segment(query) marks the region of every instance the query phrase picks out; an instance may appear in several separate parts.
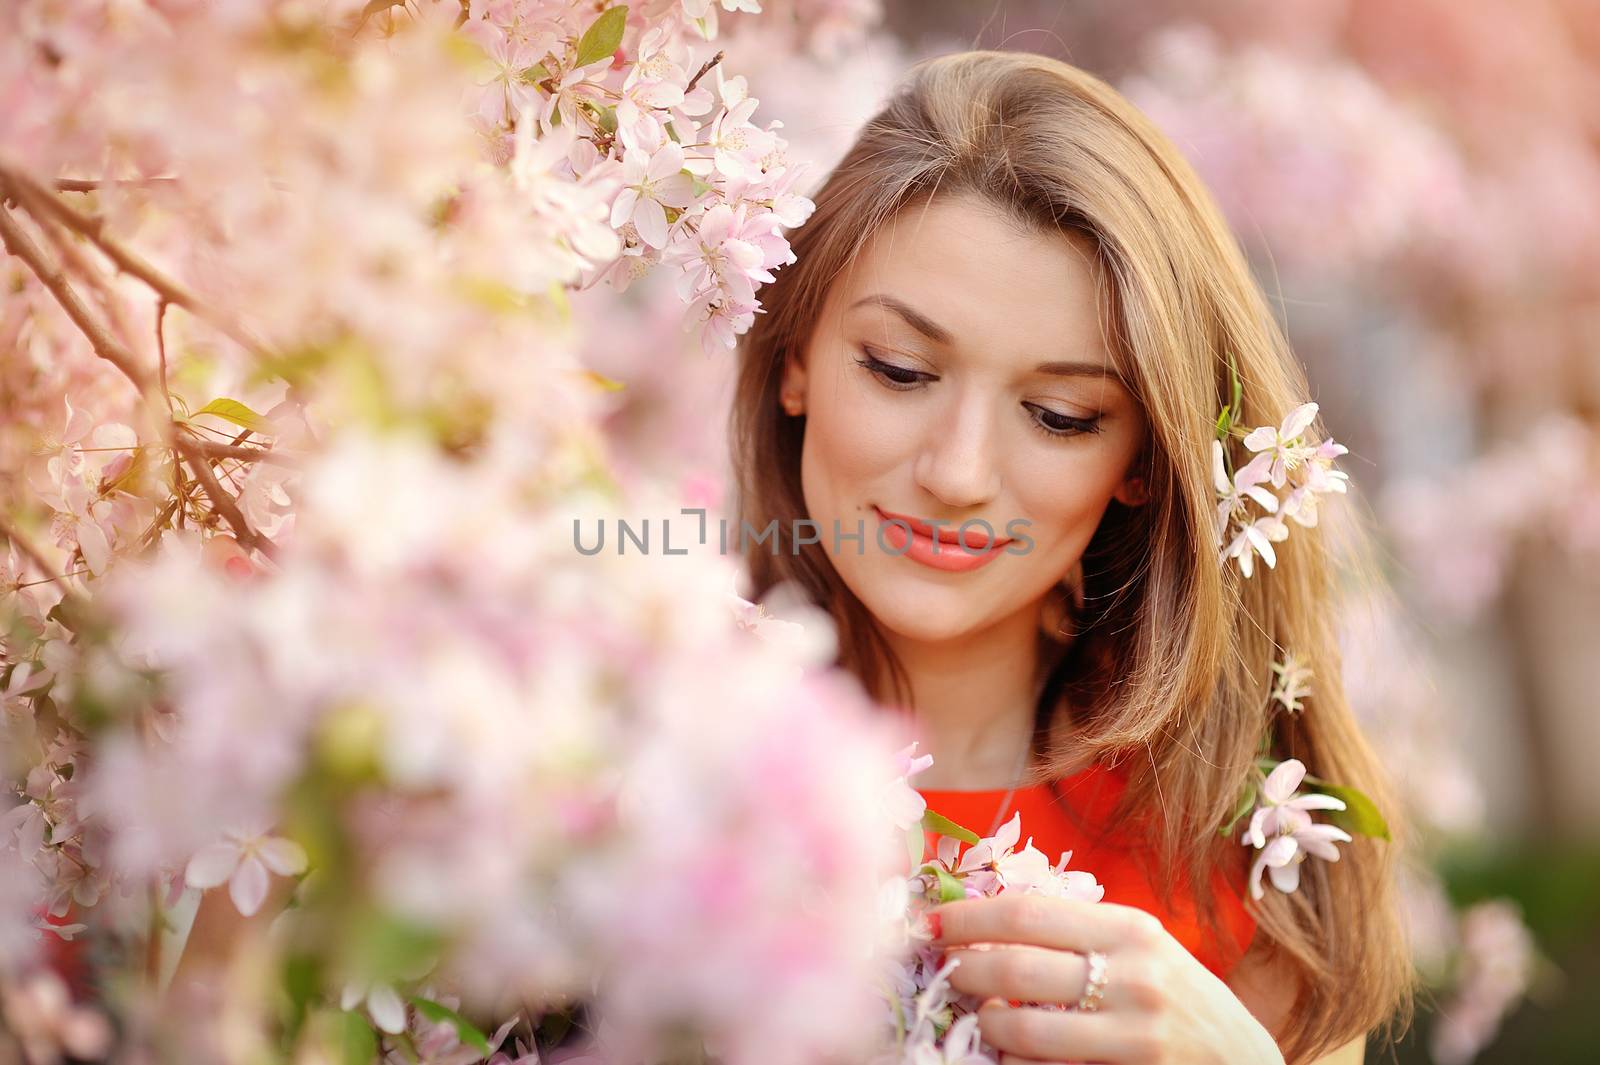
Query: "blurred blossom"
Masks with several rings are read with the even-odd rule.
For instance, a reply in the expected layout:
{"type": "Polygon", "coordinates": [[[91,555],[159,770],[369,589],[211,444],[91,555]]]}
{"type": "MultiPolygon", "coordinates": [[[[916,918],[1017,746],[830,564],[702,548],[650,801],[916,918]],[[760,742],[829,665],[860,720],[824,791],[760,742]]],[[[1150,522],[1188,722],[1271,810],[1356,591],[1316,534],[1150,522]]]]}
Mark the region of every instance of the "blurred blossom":
{"type": "Polygon", "coordinates": [[[1549,414],[1535,422],[1520,435],[1502,441],[1460,467],[1438,478],[1397,477],[1384,486],[1379,503],[1406,562],[1408,574],[1426,604],[1450,621],[1469,621],[1495,602],[1517,551],[1559,551],[1585,570],[1600,564],[1600,440],[1585,422],[1564,414],[1549,414]]]}
{"type": "Polygon", "coordinates": [[[1438,238],[1467,207],[1468,186],[1463,163],[1448,140],[1425,119],[1407,109],[1355,65],[1333,58],[1316,63],[1260,45],[1231,45],[1201,25],[1189,23],[1163,29],[1151,37],[1144,66],[1119,85],[1182,149],[1220,200],[1223,209],[1246,239],[1263,245],[1275,262],[1316,275],[1354,272],[1410,248],[1413,242],[1438,238]]]}
{"type": "Polygon", "coordinates": [[[1430,1050],[1436,1065],[1467,1065],[1490,1043],[1508,1009],[1519,1002],[1531,982],[1537,957],[1533,943],[1516,904],[1503,900],[1492,900],[1472,905],[1460,919],[1461,969],[1454,994],[1444,1003],[1430,1036],[1430,1050]]]}

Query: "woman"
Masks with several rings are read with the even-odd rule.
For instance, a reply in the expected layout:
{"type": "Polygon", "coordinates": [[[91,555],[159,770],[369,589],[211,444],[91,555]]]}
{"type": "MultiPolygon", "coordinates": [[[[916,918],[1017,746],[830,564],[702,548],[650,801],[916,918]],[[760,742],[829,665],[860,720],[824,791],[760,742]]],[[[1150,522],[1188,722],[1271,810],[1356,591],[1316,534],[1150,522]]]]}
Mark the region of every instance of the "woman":
{"type": "Polygon", "coordinates": [[[841,659],[881,701],[910,709],[931,768],[918,781],[936,806],[966,798],[969,813],[1022,807],[1083,826],[1099,860],[1136,865],[1139,882],[1092,905],[1006,895],[951,903],[938,910],[956,989],[986,998],[979,1025],[1006,1061],[1360,1062],[1365,1035],[1405,1008],[1410,978],[1392,889],[1390,844],[1359,838],[1339,862],[1305,862],[1297,889],[1244,900],[1244,847],[1221,832],[1261,749],[1383,800],[1380,777],[1337,683],[1330,555],[1319,529],[1300,529],[1254,577],[1218,562],[1211,442],[1238,380],[1237,425],[1274,425],[1307,399],[1308,386],[1221,216],[1188,165],[1147,119],[1105,84],[1068,65],[1032,54],[977,51],[921,63],[820,188],[813,217],[790,237],[798,260],[762,291],[766,310],[745,338],[731,428],[741,520],[760,530],[776,518],[779,540],[745,542],[756,597],[787,579],[836,616],[841,659]],[[1292,650],[1314,670],[1316,694],[1294,713],[1272,705],[1270,665],[1292,650]],[[1078,1003],[1087,990],[1099,1009],[1052,1010],[1022,1003],[1078,1003]]]}

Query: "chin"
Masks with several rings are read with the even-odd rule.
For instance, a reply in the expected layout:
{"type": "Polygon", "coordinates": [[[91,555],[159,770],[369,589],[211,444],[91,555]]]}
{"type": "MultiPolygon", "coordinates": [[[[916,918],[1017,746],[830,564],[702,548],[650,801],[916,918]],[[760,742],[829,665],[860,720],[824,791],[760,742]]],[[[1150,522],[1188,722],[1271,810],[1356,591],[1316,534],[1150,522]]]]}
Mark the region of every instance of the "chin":
{"type": "Polygon", "coordinates": [[[903,638],[933,643],[959,638],[978,628],[982,621],[975,609],[978,605],[969,589],[947,588],[909,587],[910,582],[874,582],[873,586],[855,594],[883,628],[903,638]]]}

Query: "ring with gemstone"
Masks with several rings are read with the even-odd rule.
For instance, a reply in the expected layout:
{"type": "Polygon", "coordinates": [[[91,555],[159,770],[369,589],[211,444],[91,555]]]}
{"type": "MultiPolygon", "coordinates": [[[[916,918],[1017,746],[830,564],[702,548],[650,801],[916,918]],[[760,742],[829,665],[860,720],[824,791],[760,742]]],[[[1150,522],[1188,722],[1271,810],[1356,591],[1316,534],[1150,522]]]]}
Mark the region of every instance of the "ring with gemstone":
{"type": "Polygon", "coordinates": [[[1086,955],[1087,969],[1087,977],[1084,989],[1076,1004],[1076,1009],[1086,1012],[1097,1011],[1102,1003],[1107,982],[1107,957],[1099,951],[1091,951],[1086,955]]]}

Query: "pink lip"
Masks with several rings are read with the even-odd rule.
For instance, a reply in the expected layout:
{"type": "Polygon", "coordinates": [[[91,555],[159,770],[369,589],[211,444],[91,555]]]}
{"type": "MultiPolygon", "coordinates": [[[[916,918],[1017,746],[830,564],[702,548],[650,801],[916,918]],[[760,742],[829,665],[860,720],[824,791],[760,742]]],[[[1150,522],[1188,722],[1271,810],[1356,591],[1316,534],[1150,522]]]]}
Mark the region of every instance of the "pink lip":
{"type": "Polygon", "coordinates": [[[958,529],[940,529],[936,539],[932,525],[914,518],[873,507],[885,524],[879,528],[885,541],[889,542],[894,550],[930,567],[951,572],[968,572],[984,565],[1000,554],[1003,546],[1011,542],[1011,538],[999,538],[989,541],[981,528],[967,530],[964,537],[958,529]],[[897,522],[904,522],[912,531],[910,537],[897,522]]]}

